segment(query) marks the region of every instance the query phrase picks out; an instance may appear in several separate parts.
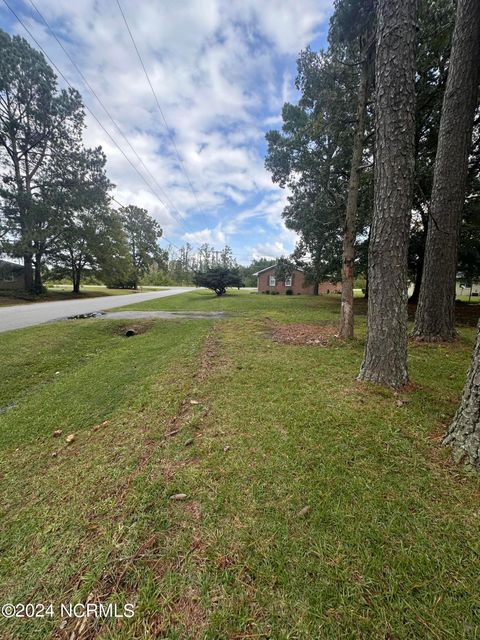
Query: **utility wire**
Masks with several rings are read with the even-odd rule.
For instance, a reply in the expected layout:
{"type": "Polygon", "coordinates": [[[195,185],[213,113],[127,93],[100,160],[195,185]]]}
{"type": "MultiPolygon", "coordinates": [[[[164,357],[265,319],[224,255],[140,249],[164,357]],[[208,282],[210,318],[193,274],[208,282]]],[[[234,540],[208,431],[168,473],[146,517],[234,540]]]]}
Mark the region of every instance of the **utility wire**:
{"type": "Polygon", "coordinates": [[[78,73],[86,86],[101,106],[108,117],[143,167],[163,196],[167,201],[172,209],[183,219],[184,218],[177,208],[171,200],[168,195],[158,182],[121,129],[119,125],[98,95],[61,41],[57,36],[44,16],[32,0],[28,0],[30,4],[39,16],[49,31],[78,73]]]}
{"type": "Polygon", "coordinates": [[[174,137],[168,124],[166,118],[159,101],[140,53],[119,0],[116,0],[119,9],[137,55],[150,88],[159,111],[176,154],[183,173],[186,178],[192,192],[199,207],[200,205],[197,194],[193,186],[191,179],[187,172],[184,164],[177,147],[174,137]]]}
{"type": "MultiPolygon", "coordinates": [[[[159,239],[161,239],[165,240],[168,244],[173,246],[174,247],[178,250],[180,250],[180,248],[162,234],[159,239]]],[[[111,199],[123,209],[125,209],[127,205],[122,204],[118,199],[112,196],[111,195],[111,199]]]]}
{"type": "MultiPolygon", "coordinates": [[[[81,71],[61,43],[43,16],[32,1],[28,0],[34,8],[76,69],[84,82],[98,101],[126,141],[141,163],[145,166],[143,162],[134,149],[116,122],[90,85],[81,71]]],[[[115,139],[105,127],[86,103],[85,107],[97,123],[129,164],[142,180],[155,197],[169,213],[173,214],[159,195],[153,189],[143,175],[122,149],[115,139]]],[[[119,1],[116,0],[139,58],[158,107],[168,131],[175,149],[178,158],[193,192],[198,201],[195,191],[189,177],[185,170],[177,148],[154,90],[130,29],[127,22],[119,1]]],[[[24,29],[33,41],[42,52],[65,82],[71,89],[76,90],[60,69],[48,54],[19,16],[9,4],[7,0],[3,0],[4,4],[24,29]]],[[[162,235],[164,240],[173,246],[178,250],[181,250],[172,242],[162,235]]],[[[112,197],[113,201],[123,208],[126,208],[116,198],[112,197]]],[[[183,220],[175,215],[178,222],[183,226],[183,220]]]]}
{"type": "MultiPolygon", "coordinates": [[[[119,150],[123,156],[143,181],[154,196],[163,206],[168,211],[169,211],[168,207],[154,190],[142,174],[126,154],[113,137],[104,126],[92,110],[85,104],[86,108],[101,128],[113,143],[119,150]]],[[[70,88],[75,89],[63,73],[47,53],[29,29],[9,4],[7,0],[3,0],[4,3],[28,34],[56,70],[70,88]]],[[[181,220],[177,220],[182,224],[183,224],[181,220]]]]}

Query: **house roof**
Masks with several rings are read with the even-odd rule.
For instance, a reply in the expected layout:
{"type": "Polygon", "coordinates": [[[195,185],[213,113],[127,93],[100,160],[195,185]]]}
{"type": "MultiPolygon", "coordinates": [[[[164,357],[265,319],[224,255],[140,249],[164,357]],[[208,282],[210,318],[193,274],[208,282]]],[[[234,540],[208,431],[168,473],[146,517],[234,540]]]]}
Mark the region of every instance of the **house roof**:
{"type": "Polygon", "coordinates": [[[4,270],[19,271],[24,269],[23,265],[13,262],[6,260],[0,259],[0,269],[4,270]]]}
{"type": "MultiPolygon", "coordinates": [[[[270,270],[276,268],[278,263],[273,265],[272,265],[261,270],[257,272],[252,274],[253,276],[257,276],[260,274],[270,270]]],[[[303,269],[296,267],[295,266],[294,271],[298,271],[303,273],[303,269]]]]}

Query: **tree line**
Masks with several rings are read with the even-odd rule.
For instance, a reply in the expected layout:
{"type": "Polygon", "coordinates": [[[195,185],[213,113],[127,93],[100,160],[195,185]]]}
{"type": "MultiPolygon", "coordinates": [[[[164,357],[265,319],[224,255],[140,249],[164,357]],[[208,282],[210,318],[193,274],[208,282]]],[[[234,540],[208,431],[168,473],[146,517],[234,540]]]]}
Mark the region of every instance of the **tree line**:
{"type": "Polygon", "coordinates": [[[74,292],[78,293],[85,274],[98,276],[110,286],[127,286],[135,288],[152,266],[165,260],[167,254],[159,248],[157,242],[162,234],[161,228],[145,209],[132,205],[116,210],[112,208],[112,184],[106,174],[106,157],[101,147],[89,148],[84,146],[85,112],[81,96],[74,88],[60,89],[55,74],[41,53],[31,47],[25,39],[0,31],[0,164],[1,170],[0,197],[0,252],[24,261],[24,289],[31,294],[42,293],[44,276],[51,279],[70,278],[74,292]]]}
{"type": "MultiPolygon", "coordinates": [[[[326,49],[317,53],[307,49],[299,54],[296,85],[301,95],[298,104],[284,104],[282,131],[268,131],[266,164],[275,182],[290,189],[288,204],[283,214],[287,225],[301,236],[292,258],[305,262],[310,279],[316,280],[332,273],[342,273],[341,336],[353,337],[353,281],[355,268],[367,275],[368,305],[366,348],[358,379],[399,388],[408,382],[407,351],[407,303],[409,279],[415,282],[413,299],[417,304],[412,337],[426,342],[452,340],[456,337],[454,322],[456,278],[458,273],[471,280],[479,276],[480,222],[480,113],[478,97],[480,74],[480,3],[476,0],[404,0],[336,0],[326,49]]],[[[457,456],[480,468],[480,333],[460,408],[445,442],[453,444],[457,456]]]]}
{"type": "MultiPolygon", "coordinates": [[[[342,277],[341,334],[344,338],[353,336],[353,283],[355,275],[365,275],[367,293],[370,289],[368,253],[375,228],[373,217],[375,174],[383,165],[378,163],[378,75],[384,72],[377,70],[380,4],[370,0],[337,0],[330,23],[327,48],[317,53],[308,48],[298,56],[296,87],[300,93],[299,103],[283,105],[283,129],[268,131],[266,165],[274,182],[289,189],[288,204],[283,213],[286,224],[301,237],[291,258],[303,267],[310,282],[342,277]]],[[[455,279],[458,273],[466,284],[480,278],[480,113],[475,89],[478,84],[478,54],[476,50],[475,17],[476,3],[459,3],[456,17],[455,5],[449,0],[422,0],[415,4],[414,91],[412,104],[402,106],[401,113],[410,112],[413,119],[413,172],[409,181],[411,192],[406,233],[407,277],[415,285],[410,302],[419,303],[415,331],[421,339],[447,339],[454,336],[453,319],[455,279]],[[454,220],[442,220],[442,213],[451,205],[445,201],[440,205],[440,192],[460,200],[454,220]],[[463,23],[471,11],[472,17],[468,34],[463,23]],[[444,166],[440,162],[443,149],[451,149],[452,155],[447,151],[444,166]]],[[[392,1],[392,11],[399,4],[392,1]]]]}

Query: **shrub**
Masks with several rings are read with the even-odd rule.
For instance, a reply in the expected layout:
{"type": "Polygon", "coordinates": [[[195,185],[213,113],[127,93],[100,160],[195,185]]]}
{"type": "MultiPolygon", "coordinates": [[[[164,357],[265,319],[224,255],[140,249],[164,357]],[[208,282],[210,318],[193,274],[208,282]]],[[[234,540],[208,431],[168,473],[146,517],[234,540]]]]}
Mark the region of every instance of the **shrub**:
{"type": "Polygon", "coordinates": [[[286,295],[293,295],[293,290],[291,289],[287,289],[286,291],[286,295]]]}
{"type": "Polygon", "coordinates": [[[224,295],[226,291],[227,287],[234,287],[239,288],[243,286],[243,283],[237,269],[229,269],[219,266],[218,266],[208,268],[205,272],[196,272],[193,278],[193,282],[198,286],[205,287],[214,291],[219,296],[224,295]]]}

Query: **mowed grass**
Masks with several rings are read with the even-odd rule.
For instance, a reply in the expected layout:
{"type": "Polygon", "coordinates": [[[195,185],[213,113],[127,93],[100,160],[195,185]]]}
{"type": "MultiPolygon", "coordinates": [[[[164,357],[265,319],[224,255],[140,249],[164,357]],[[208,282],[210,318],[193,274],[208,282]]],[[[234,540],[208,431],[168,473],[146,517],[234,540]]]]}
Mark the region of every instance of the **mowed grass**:
{"type": "Polygon", "coordinates": [[[18,291],[0,291],[0,307],[6,306],[44,302],[91,298],[114,295],[123,295],[134,294],[136,291],[129,289],[109,289],[103,286],[88,286],[82,287],[80,293],[76,294],[72,292],[72,287],[67,285],[57,285],[48,288],[43,294],[32,296],[24,292],[18,291]]]}
{"type": "MultiPolygon", "coordinates": [[[[271,340],[272,323],[337,322],[337,298],[269,297],[243,292],[219,299],[200,291],[151,302],[136,308],[226,310],[231,318],[214,323],[202,321],[151,322],[143,334],[126,340],[119,321],[64,323],[4,334],[0,351],[8,378],[2,388],[0,405],[19,404],[0,416],[1,511],[0,518],[0,601],[135,603],[133,619],[88,620],[82,631],[90,639],[204,638],[343,639],[480,638],[478,573],[480,548],[480,481],[452,465],[440,439],[457,406],[471,354],[475,330],[462,327],[460,341],[451,345],[410,345],[411,386],[401,393],[355,382],[363,351],[364,318],[358,318],[358,338],[348,343],[333,340],[329,347],[284,345],[271,340]],[[77,439],[67,447],[63,437],[73,431],[77,439]],[[168,499],[176,492],[188,495],[182,502],[168,499]],[[64,429],[61,439],[51,437],[57,427],[64,429]]],[[[0,620],[2,639],[67,638],[80,630],[71,619],[62,630],[57,616],[40,620],[0,620]]]]}
{"type": "Polygon", "coordinates": [[[340,296],[331,294],[319,297],[303,296],[267,295],[247,290],[228,290],[228,295],[218,297],[209,290],[201,289],[196,289],[181,295],[162,298],[132,305],[124,305],[119,309],[126,310],[133,310],[200,311],[224,311],[233,317],[260,316],[286,322],[299,322],[337,321],[338,316],[338,307],[340,296]]]}

